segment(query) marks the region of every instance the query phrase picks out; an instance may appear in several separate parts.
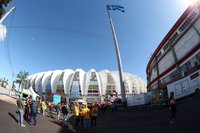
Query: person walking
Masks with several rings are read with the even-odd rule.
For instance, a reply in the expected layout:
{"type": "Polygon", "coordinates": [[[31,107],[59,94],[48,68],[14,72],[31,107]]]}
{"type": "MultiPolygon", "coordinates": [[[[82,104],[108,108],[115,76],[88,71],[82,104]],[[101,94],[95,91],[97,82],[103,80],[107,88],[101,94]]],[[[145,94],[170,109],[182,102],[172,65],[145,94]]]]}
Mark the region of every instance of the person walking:
{"type": "Polygon", "coordinates": [[[65,104],[63,104],[61,109],[64,117],[64,125],[63,126],[69,127],[67,128],[73,132],[77,132],[76,131],[73,126],[72,126],[68,120],[69,120],[70,115],[69,108],[68,104],[63,105],[65,104]]]}
{"type": "Polygon", "coordinates": [[[79,103],[77,102],[75,102],[74,109],[75,123],[75,127],[78,127],[78,124],[80,120],[79,115],[80,112],[79,107],[79,103]]]}
{"type": "Polygon", "coordinates": [[[111,106],[112,110],[112,112],[115,112],[116,108],[115,102],[113,101],[111,106]]]}
{"type": "Polygon", "coordinates": [[[37,124],[37,119],[38,107],[37,102],[33,99],[31,102],[30,106],[31,108],[31,120],[30,124],[32,124],[36,126],[37,124]]]}
{"type": "Polygon", "coordinates": [[[90,125],[91,116],[91,112],[89,108],[88,109],[87,104],[84,104],[84,109],[82,110],[83,120],[84,129],[89,129],[90,125]]]}
{"type": "Polygon", "coordinates": [[[29,107],[28,102],[28,97],[27,97],[25,102],[24,103],[25,110],[24,111],[24,120],[28,121],[28,112],[29,108],[28,105],[29,107]]]}
{"type": "Polygon", "coordinates": [[[44,100],[41,102],[42,112],[43,116],[45,116],[45,112],[47,108],[45,101],[44,100]]]}
{"type": "Polygon", "coordinates": [[[92,110],[91,115],[91,127],[93,127],[93,123],[95,127],[96,125],[96,121],[98,113],[98,108],[97,104],[93,103],[92,104],[92,108],[91,112],[92,110]]]}
{"type": "Polygon", "coordinates": [[[60,104],[59,102],[56,106],[55,104],[55,107],[57,115],[57,120],[60,120],[60,116],[61,112],[60,104]]]}
{"type": "Polygon", "coordinates": [[[20,127],[25,127],[25,126],[23,123],[24,118],[23,120],[24,114],[24,106],[21,95],[19,95],[19,98],[17,100],[18,114],[17,112],[18,116],[18,125],[22,126],[20,127]]]}
{"type": "Polygon", "coordinates": [[[64,105],[64,103],[61,109],[63,115],[64,121],[64,122],[68,120],[68,112],[67,105],[64,105]]]}
{"type": "Polygon", "coordinates": [[[84,104],[81,104],[80,107],[79,117],[80,119],[81,127],[83,127],[83,115],[82,111],[84,108],[84,104]]]}
{"type": "Polygon", "coordinates": [[[25,109],[24,118],[27,122],[30,120],[30,104],[31,102],[30,97],[27,97],[26,101],[24,105],[25,105],[25,109]]]}
{"type": "Polygon", "coordinates": [[[40,105],[41,102],[40,97],[36,97],[37,107],[37,113],[39,113],[40,115],[41,111],[41,103],[40,105]]]}
{"type": "Polygon", "coordinates": [[[174,98],[174,92],[170,92],[170,97],[169,102],[171,115],[170,122],[171,125],[174,121],[176,116],[177,109],[176,108],[176,102],[174,98]]]}
{"type": "Polygon", "coordinates": [[[55,118],[53,116],[53,109],[54,105],[53,102],[49,102],[48,104],[49,110],[49,115],[51,118],[55,118]]]}

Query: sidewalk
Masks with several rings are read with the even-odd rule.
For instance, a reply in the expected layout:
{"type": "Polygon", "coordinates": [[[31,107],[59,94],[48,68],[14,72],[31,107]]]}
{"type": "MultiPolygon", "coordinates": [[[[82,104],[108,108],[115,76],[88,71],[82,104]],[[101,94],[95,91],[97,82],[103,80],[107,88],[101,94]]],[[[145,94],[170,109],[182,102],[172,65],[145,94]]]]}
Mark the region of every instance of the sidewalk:
{"type": "Polygon", "coordinates": [[[0,100],[2,100],[11,104],[16,104],[16,98],[15,97],[11,97],[3,94],[0,94],[0,100]]]}

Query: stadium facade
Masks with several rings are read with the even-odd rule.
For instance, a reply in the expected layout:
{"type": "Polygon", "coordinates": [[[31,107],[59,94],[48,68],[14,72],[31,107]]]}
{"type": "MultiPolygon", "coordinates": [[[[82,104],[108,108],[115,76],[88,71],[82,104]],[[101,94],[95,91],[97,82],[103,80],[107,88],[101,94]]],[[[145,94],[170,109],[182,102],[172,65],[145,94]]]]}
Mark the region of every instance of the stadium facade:
{"type": "Polygon", "coordinates": [[[187,8],[186,10],[177,21],[158,46],[151,57],[148,63],[146,68],[147,78],[147,90],[160,94],[162,93],[163,97],[167,99],[167,92],[169,96],[169,91],[175,91],[175,98],[179,98],[194,92],[200,88],[200,30],[200,2],[198,1],[187,8]]]}
{"type": "MultiPolygon", "coordinates": [[[[103,70],[99,72],[97,72],[93,69],[92,69],[87,72],[81,69],[76,69],[75,71],[70,69],[65,69],[67,70],[59,70],[36,73],[28,77],[30,87],[32,87],[34,91],[40,95],[44,95],[44,94],[49,92],[52,94],[56,94],[61,90],[64,94],[66,97],[71,98],[81,97],[86,100],[89,101],[103,101],[113,96],[120,97],[121,93],[119,78],[119,74],[118,71],[113,71],[103,70]]],[[[139,77],[138,76],[127,73],[123,73],[124,78],[124,82],[126,95],[133,95],[143,93],[147,91],[146,87],[146,83],[139,77]]]]}

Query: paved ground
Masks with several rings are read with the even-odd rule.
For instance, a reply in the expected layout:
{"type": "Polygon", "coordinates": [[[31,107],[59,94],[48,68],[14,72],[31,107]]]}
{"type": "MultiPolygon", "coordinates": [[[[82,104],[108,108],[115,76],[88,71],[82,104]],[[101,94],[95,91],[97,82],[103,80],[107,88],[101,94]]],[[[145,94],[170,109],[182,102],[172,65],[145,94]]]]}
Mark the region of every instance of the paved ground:
{"type": "MultiPolygon", "coordinates": [[[[168,109],[146,110],[141,111],[121,112],[108,112],[99,114],[97,126],[92,128],[85,132],[80,126],[76,131],[82,133],[86,132],[97,133],[121,133],[132,132],[145,133],[149,132],[158,133],[200,133],[200,94],[199,96],[195,96],[188,100],[177,105],[178,111],[177,119],[174,124],[169,124],[169,119],[170,115],[168,109]]],[[[24,128],[17,125],[16,120],[17,117],[15,112],[17,109],[16,105],[5,102],[0,100],[0,133],[13,133],[11,132],[18,133],[46,133],[44,132],[51,133],[62,133],[71,132],[67,128],[60,126],[58,122],[48,117],[44,117],[39,115],[38,120],[38,125],[36,126],[29,125],[26,123],[24,123],[28,126],[24,128]]]]}

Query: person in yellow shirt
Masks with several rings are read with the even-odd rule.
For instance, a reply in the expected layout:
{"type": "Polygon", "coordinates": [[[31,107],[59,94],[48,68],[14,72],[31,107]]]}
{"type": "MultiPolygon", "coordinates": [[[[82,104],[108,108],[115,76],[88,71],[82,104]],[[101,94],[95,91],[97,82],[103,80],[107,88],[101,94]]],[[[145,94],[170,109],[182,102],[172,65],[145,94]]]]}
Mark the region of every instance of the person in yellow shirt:
{"type": "Polygon", "coordinates": [[[74,109],[75,123],[75,127],[78,127],[78,124],[80,120],[79,115],[80,112],[79,107],[79,103],[77,102],[75,102],[74,109]]]}
{"type": "Polygon", "coordinates": [[[27,120],[28,120],[28,99],[27,101],[28,97],[25,102],[24,100],[24,108],[25,106],[24,115],[24,119],[27,120]]]}
{"type": "Polygon", "coordinates": [[[91,127],[93,127],[93,122],[94,124],[95,127],[96,125],[96,121],[98,113],[98,108],[97,104],[93,103],[92,102],[92,106],[91,119],[91,127]]]}
{"type": "Polygon", "coordinates": [[[84,109],[84,105],[82,103],[80,106],[80,110],[79,115],[80,117],[81,127],[83,127],[83,115],[82,110],[84,109]]]}
{"type": "Polygon", "coordinates": [[[83,123],[84,129],[89,129],[90,125],[91,113],[90,109],[87,107],[87,104],[84,104],[84,109],[82,111],[83,119],[83,123]]]}
{"type": "Polygon", "coordinates": [[[45,111],[47,108],[45,101],[42,101],[41,104],[43,116],[45,116],[45,111]]]}

